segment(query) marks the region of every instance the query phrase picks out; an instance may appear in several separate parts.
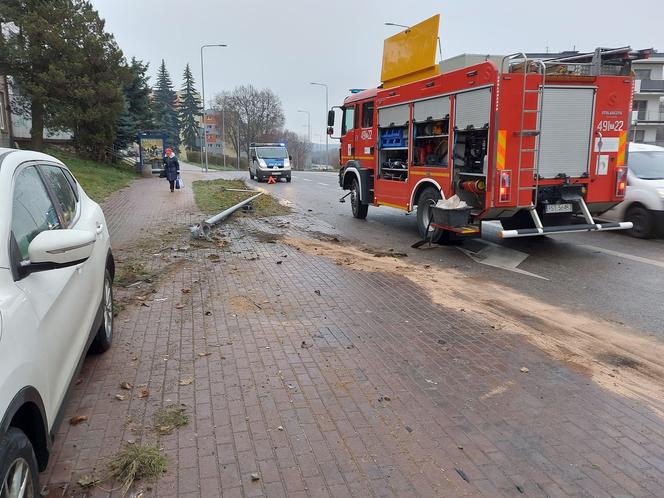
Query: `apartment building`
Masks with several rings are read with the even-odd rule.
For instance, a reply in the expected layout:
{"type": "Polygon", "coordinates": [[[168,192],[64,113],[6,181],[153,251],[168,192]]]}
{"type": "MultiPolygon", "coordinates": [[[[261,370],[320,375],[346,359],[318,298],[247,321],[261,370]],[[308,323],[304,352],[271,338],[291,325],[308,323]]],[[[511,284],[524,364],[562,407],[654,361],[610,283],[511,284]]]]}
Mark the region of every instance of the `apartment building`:
{"type": "Polygon", "coordinates": [[[633,61],[633,69],[636,75],[633,110],[632,114],[631,141],[654,144],[664,146],[664,53],[655,53],[648,59],[633,61]]]}

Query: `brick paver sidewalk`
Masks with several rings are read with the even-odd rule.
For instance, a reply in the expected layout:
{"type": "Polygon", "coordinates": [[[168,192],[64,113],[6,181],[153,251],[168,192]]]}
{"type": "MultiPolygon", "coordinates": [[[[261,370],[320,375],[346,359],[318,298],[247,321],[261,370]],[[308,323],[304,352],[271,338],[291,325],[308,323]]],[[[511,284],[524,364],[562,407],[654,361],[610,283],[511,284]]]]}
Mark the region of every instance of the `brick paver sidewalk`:
{"type": "MultiPolygon", "coordinates": [[[[664,496],[664,422],[646,406],[596,387],[587,377],[551,359],[516,336],[494,330],[471,314],[435,305],[417,286],[397,275],[353,271],[330,260],[309,255],[264,236],[266,224],[246,218],[222,226],[229,248],[205,247],[166,251],[161,256],[177,264],[166,277],[157,280],[147,306],[132,304],[118,316],[114,346],[106,355],[88,358],[68,405],[67,416],[86,414],[89,421],[76,426],[62,425],[56,440],[56,454],[47,474],[53,497],[68,483],[65,493],[81,493],[75,483],[85,473],[103,474],[105,460],[127,441],[157,441],[169,459],[168,472],[150,489],[148,483],[136,483],[146,496],[524,496],[664,496]],[[151,429],[153,412],[174,402],[184,404],[191,421],[171,435],[156,436],[151,429]],[[114,399],[122,381],[149,388],[150,396],[141,399],[136,386],[125,401],[114,399]],[[518,371],[523,364],[531,367],[528,375],[518,371]]],[[[107,203],[106,211],[116,244],[128,245],[133,238],[166,219],[182,230],[195,213],[190,190],[172,195],[155,180],[141,180],[107,203]]],[[[109,493],[98,487],[90,494],[103,497],[109,493]]]]}

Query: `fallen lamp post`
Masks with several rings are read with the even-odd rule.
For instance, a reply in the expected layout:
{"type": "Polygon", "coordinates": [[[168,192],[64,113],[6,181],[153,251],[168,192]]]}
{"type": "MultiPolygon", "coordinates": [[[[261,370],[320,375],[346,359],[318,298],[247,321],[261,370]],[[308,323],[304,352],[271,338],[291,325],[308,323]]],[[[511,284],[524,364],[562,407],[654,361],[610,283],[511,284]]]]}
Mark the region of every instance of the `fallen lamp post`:
{"type": "Polygon", "coordinates": [[[255,195],[246,199],[227,209],[203,221],[199,224],[190,227],[192,237],[196,239],[209,239],[210,238],[209,234],[213,226],[223,221],[236,211],[242,208],[261,196],[264,192],[260,192],[255,195]]]}

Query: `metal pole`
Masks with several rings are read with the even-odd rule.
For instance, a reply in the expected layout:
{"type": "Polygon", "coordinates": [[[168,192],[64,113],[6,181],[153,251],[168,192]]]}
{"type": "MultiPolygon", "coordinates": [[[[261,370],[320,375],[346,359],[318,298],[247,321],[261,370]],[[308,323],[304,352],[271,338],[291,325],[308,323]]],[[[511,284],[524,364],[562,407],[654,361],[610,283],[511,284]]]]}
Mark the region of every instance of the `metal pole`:
{"type": "Polygon", "coordinates": [[[237,169],[240,170],[240,130],[241,122],[239,113],[238,112],[238,117],[237,140],[236,148],[237,152],[237,169]]]}
{"type": "Polygon", "coordinates": [[[202,128],[203,132],[202,136],[201,163],[203,160],[203,154],[205,154],[205,172],[207,173],[208,169],[207,165],[207,161],[206,126],[205,119],[206,113],[205,109],[206,105],[205,97],[204,76],[203,48],[206,46],[201,46],[200,52],[201,64],[201,75],[202,97],[202,105],[203,109],[202,120],[202,128]]]}
{"type": "Polygon", "coordinates": [[[298,110],[298,112],[305,113],[307,114],[308,121],[307,125],[308,129],[308,137],[307,135],[309,146],[311,145],[311,128],[310,115],[310,111],[304,110],[298,110]]]}
{"type": "MultiPolygon", "coordinates": [[[[312,82],[310,84],[325,87],[325,117],[329,109],[329,104],[328,85],[324,83],[312,82]]],[[[329,137],[326,132],[325,144],[326,142],[325,151],[325,163],[327,166],[329,153],[328,149],[329,145],[329,137]]],[[[327,127],[327,120],[325,120],[325,124],[327,127]]]]}
{"type": "Polygon", "coordinates": [[[205,122],[206,110],[205,90],[204,79],[204,68],[203,49],[209,47],[227,47],[227,44],[207,44],[201,46],[200,50],[201,66],[201,78],[203,113],[202,117],[203,133],[203,141],[205,161],[205,172],[208,173],[208,159],[207,136],[207,131],[205,122]]]}
{"type": "Polygon", "coordinates": [[[222,144],[223,162],[224,170],[226,167],[226,163],[225,142],[225,106],[222,106],[222,128],[221,132],[222,138],[222,144]]]}

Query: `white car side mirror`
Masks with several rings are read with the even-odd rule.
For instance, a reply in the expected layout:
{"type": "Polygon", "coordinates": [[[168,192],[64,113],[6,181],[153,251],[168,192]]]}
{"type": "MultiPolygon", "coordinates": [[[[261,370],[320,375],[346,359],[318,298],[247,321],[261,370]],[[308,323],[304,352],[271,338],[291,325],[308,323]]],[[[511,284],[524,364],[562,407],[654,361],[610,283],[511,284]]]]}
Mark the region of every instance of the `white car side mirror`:
{"type": "Polygon", "coordinates": [[[42,231],[33,239],[28,248],[29,263],[25,269],[29,272],[41,271],[71,266],[82,263],[91,256],[96,238],[96,233],[87,231],[68,229],[42,231]]]}

